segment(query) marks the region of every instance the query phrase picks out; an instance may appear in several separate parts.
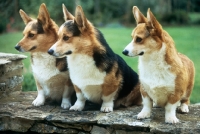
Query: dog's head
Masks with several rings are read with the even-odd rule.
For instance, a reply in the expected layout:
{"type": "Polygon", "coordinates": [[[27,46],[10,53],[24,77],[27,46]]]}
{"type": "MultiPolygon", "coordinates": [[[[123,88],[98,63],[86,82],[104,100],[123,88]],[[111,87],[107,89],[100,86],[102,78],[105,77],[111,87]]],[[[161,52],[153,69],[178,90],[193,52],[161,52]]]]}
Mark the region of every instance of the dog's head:
{"type": "Polygon", "coordinates": [[[122,53],[127,56],[141,56],[152,52],[161,48],[162,44],[162,31],[163,33],[162,27],[156,19],[150,9],[148,9],[147,14],[147,18],[142,14],[136,6],[134,6],[133,9],[133,14],[135,18],[137,25],[135,29],[133,30],[131,34],[132,40],[125,48],[122,53]]]}
{"type": "Polygon", "coordinates": [[[65,20],[65,24],[64,22],[59,29],[58,34],[58,41],[49,49],[48,53],[57,57],[61,57],[67,55],[69,55],[77,53],[90,53],[92,48],[91,48],[93,44],[94,46],[95,31],[93,25],[89,22],[85,16],[81,6],[77,6],[76,8],[75,15],[74,17],[71,13],[70,14],[64,5],[63,6],[63,11],[65,20]]]}
{"type": "Polygon", "coordinates": [[[23,20],[25,24],[25,28],[23,32],[23,36],[24,36],[14,48],[21,52],[47,52],[48,49],[54,44],[57,39],[57,35],[58,27],[52,19],[51,19],[46,7],[45,4],[41,4],[39,11],[39,13],[37,19],[34,19],[30,17],[22,10],[19,11],[20,15],[23,20]]]}

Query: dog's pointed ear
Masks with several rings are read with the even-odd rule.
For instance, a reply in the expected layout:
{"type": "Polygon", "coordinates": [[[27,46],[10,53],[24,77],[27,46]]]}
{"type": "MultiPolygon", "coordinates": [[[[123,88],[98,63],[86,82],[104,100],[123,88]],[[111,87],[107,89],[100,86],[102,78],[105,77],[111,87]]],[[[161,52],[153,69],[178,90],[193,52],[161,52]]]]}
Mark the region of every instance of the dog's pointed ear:
{"type": "Polygon", "coordinates": [[[153,14],[150,10],[150,9],[149,7],[147,14],[148,23],[153,30],[154,28],[154,32],[155,31],[157,35],[161,37],[162,31],[162,27],[159,22],[158,22],[153,14]]]}
{"type": "Polygon", "coordinates": [[[137,24],[142,23],[146,23],[147,21],[146,17],[143,15],[137,7],[138,6],[133,6],[133,11],[132,9],[134,17],[137,23],[137,24]]]}
{"type": "Polygon", "coordinates": [[[51,19],[45,4],[44,3],[42,4],[41,5],[39,9],[39,13],[37,19],[39,23],[41,23],[44,29],[47,29],[50,23],[51,19]]]}
{"type": "Polygon", "coordinates": [[[75,15],[75,22],[77,25],[80,31],[81,30],[82,31],[90,27],[88,27],[88,22],[84,14],[83,10],[81,6],[77,6],[76,8],[75,15]]]}
{"type": "Polygon", "coordinates": [[[66,21],[69,20],[74,20],[74,16],[69,12],[64,4],[62,4],[63,11],[64,17],[65,22],[66,21]]]}
{"type": "Polygon", "coordinates": [[[32,17],[31,19],[21,8],[19,11],[21,17],[25,24],[26,26],[28,22],[32,21],[32,17]]]}

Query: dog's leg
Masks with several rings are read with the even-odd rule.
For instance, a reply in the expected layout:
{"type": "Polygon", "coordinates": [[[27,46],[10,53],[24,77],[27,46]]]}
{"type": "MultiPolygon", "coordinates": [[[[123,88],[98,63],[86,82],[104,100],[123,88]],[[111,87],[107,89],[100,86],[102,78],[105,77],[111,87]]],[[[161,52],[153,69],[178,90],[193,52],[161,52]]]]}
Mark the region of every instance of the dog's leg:
{"type": "Polygon", "coordinates": [[[176,110],[177,106],[181,103],[178,101],[177,102],[173,104],[169,103],[167,103],[167,105],[165,107],[165,122],[168,123],[178,123],[179,121],[176,116],[176,110]]]}
{"type": "Polygon", "coordinates": [[[190,85],[189,83],[189,85],[185,95],[181,101],[181,104],[179,108],[178,109],[179,112],[184,113],[188,113],[189,111],[188,104],[189,106],[190,101],[190,97],[193,87],[193,80],[190,85]]]}
{"type": "MultiPolygon", "coordinates": [[[[102,86],[102,95],[101,99],[103,100],[102,105],[100,111],[105,112],[112,112],[113,110],[114,104],[114,100],[117,92],[120,86],[120,82],[122,81],[120,76],[119,78],[118,78],[113,75],[115,73],[109,73],[106,77],[102,86]]],[[[114,69],[113,72],[115,71],[114,69]]]]}
{"type": "Polygon", "coordinates": [[[153,104],[153,103],[149,96],[145,96],[145,98],[142,94],[143,106],[142,111],[137,115],[137,119],[143,119],[151,117],[150,116],[153,104]]]}
{"type": "Polygon", "coordinates": [[[183,92],[181,92],[181,88],[179,87],[178,86],[175,90],[175,92],[173,94],[169,95],[168,100],[168,102],[165,107],[165,122],[168,123],[178,123],[179,121],[176,116],[176,109],[180,104],[181,96],[183,96],[183,92]]]}
{"type": "Polygon", "coordinates": [[[108,95],[105,95],[103,92],[102,99],[103,101],[100,111],[105,112],[112,112],[113,111],[114,103],[114,98],[116,94],[117,90],[112,93],[108,95]]]}
{"type": "Polygon", "coordinates": [[[71,97],[74,90],[73,87],[73,85],[70,79],[69,79],[66,84],[63,92],[62,100],[61,107],[64,109],[69,109],[71,106],[71,97]]]}
{"type": "Polygon", "coordinates": [[[123,81],[122,77],[116,77],[116,74],[118,70],[118,66],[117,65],[113,67],[112,72],[113,73],[108,73],[105,78],[104,81],[104,83],[102,85],[102,96],[101,98],[103,102],[102,101],[102,105],[100,111],[105,112],[112,112],[113,110],[114,104],[114,100],[118,91],[118,88],[119,90],[120,86],[122,86],[121,82],[123,81]]]}
{"type": "Polygon", "coordinates": [[[151,99],[148,95],[147,92],[145,92],[143,88],[144,88],[141,84],[140,89],[140,91],[142,96],[143,106],[142,111],[137,115],[137,119],[140,119],[149,118],[150,116],[153,105],[153,101],[151,99]]]}
{"type": "Polygon", "coordinates": [[[189,75],[189,84],[187,88],[186,93],[182,100],[181,101],[181,106],[179,107],[179,111],[182,113],[188,113],[189,111],[188,105],[190,104],[190,96],[192,92],[192,90],[194,86],[194,79],[195,71],[193,70],[195,70],[192,64],[191,66],[190,73],[188,73],[189,75]]]}
{"type": "Polygon", "coordinates": [[[75,103],[70,109],[71,110],[78,111],[82,111],[85,105],[85,102],[86,100],[81,90],[75,85],[74,84],[74,88],[76,92],[77,99],[75,103]]]}
{"type": "Polygon", "coordinates": [[[72,85],[69,85],[67,84],[64,89],[62,99],[61,107],[64,109],[69,109],[71,106],[71,97],[74,90],[72,85]]]}
{"type": "Polygon", "coordinates": [[[35,79],[36,83],[38,94],[36,98],[32,103],[34,106],[39,106],[44,105],[45,101],[45,95],[44,91],[37,80],[36,81],[35,79]]]}

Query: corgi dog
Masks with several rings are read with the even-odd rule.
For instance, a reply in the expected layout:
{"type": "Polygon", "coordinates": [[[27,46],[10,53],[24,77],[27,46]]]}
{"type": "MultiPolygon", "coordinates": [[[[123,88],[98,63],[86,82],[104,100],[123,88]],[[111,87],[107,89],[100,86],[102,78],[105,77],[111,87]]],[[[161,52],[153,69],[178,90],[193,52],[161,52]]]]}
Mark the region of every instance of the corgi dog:
{"type": "Polygon", "coordinates": [[[41,4],[38,15],[37,19],[33,19],[26,14],[22,9],[19,12],[26,26],[23,32],[24,36],[15,47],[18,51],[23,52],[30,52],[31,56],[31,65],[37,88],[38,94],[36,98],[32,103],[35,106],[39,106],[44,105],[46,97],[59,102],[62,100],[61,107],[68,110],[71,106],[71,102],[70,98],[74,90],[73,85],[70,80],[67,65],[66,58],[56,58],[48,54],[47,52],[49,49],[58,39],[57,32],[59,28],[56,24],[50,17],[45,4],[41,4]]]}
{"type": "Polygon", "coordinates": [[[127,45],[123,51],[123,54],[133,57],[135,56],[139,56],[139,64],[138,66],[141,85],[141,91],[143,103],[143,108],[139,114],[137,115],[137,119],[149,118],[152,110],[153,102],[159,106],[165,107],[165,123],[178,123],[179,121],[176,116],[176,108],[179,108],[180,112],[187,113],[189,112],[188,105],[190,101],[189,99],[193,88],[194,82],[194,77],[195,71],[193,62],[186,56],[177,52],[174,41],[170,35],[164,30],[162,28],[161,24],[157,21],[152,12],[148,8],[147,14],[147,18],[142,14],[136,6],[133,7],[133,13],[137,24],[136,28],[132,32],[132,41],[127,45]]]}
{"type": "Polygon", "coordinates": [[[132,70],[120,56],[114,53],[105,40],[102,33],[90,23],[85,16],[81,6],[76,6],[75,17],[67,11],[66,7],[63,4],[64,17],[66,21],[59,29],[58,34],[59,38],[57,42],[49,49],[48,53],[57,57],[67,56],[67,60],[68,64],[70,77],[74,86],[77,98],[77,100],[70,110],[80,111],[84,108],[86,99],[87,100],[101,105],[100,111],[104,112],[109,112],[113,111],[113,108],[122,105],[124,106],[137,105],[141,104],[141,96],[139,88],[140,86],[138,74],[132,70]]]}

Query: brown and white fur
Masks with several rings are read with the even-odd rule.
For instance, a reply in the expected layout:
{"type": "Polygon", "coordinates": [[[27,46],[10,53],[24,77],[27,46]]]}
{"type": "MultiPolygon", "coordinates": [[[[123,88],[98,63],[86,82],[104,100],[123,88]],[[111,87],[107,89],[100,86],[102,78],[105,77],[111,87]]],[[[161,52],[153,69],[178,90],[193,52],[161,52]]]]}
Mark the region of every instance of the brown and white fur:
{"type": "Polygon", "coordinates": [[[93,102],[101,104],[101,112],[109,112],[113,111],[113,107],[117,107],[121,105],[128,106],[141,103],[141,97],[139,89],[140,85],[138,76],[125,62],[121,57],[114,53],[108,45],[103,36],[101,32],[97,29],[87,20],[81,7],[77,5],[75,17],[68,12],[63,4],[63,10],[66,21],[60,28],[58,32],[59,40],[50,48],[49,53],[57,57],[63,56],[67,55],[67,59],[70,75],[71,80],[74,85],[77,97],[77,101],[75,103],[70,109],[71,110],[81,111],[84,108],[86,99],[87,99],[93,102]]]}
{"type": "Polygon", "coordinates": [[[180,104],[180,111],[185,113],[189,112],[188,105],[190,101],[189,98],[193,88],[194,82],[194,75],[195,71],[193,63],[189,58],[182,54],[178,53],[175,47],[174,41],[168,33],[162,29],[162,27],[149,9],[147,13],[147,18],[140,12],[138,8],[134,6],[133,9],[133,13],[137,23],[137,27],[133,30],[131,35],[133,39],[125,48],[123,52],[125,55],[133,57],[135,56],[139,56],[139,66],[138,64],[140,80],[142,85],[141,92],[143,100],[143,108],[141,112],[137,116],[138,120],[139,119],[149,118],[152,108],[153,102],[158,105],[165,107],[165,123],[175,123],[179,122],[176,116],[176,109],[180,104]]]}
{"type": "Polygon", "coordinates": [[[38,93],[37,98],[31,103],[35,106],[39,106],[44,105],[45,101],[47,97],[57,101],[62,101],[61,106],[62,108],[67,109],[71,106],[71,102],[70,98],[74,90],[71,81],[69,77],[69,73],[67,69],[67,64],[65,58],[61,58],[59,59],[49,55],[47,52],[50,47],[57,41],[58,37],[57,35],[58,27],[55,22],[51,19],[46,7],[45,4],[41,4],[38,15],[37,19],[32,19],[22,10],[19,12],[26,26],[23,32],[24,37],[20,41],[15,47],[18,51],[23,52],[31,52],[31,65],[36,84],[38,93]]]}

